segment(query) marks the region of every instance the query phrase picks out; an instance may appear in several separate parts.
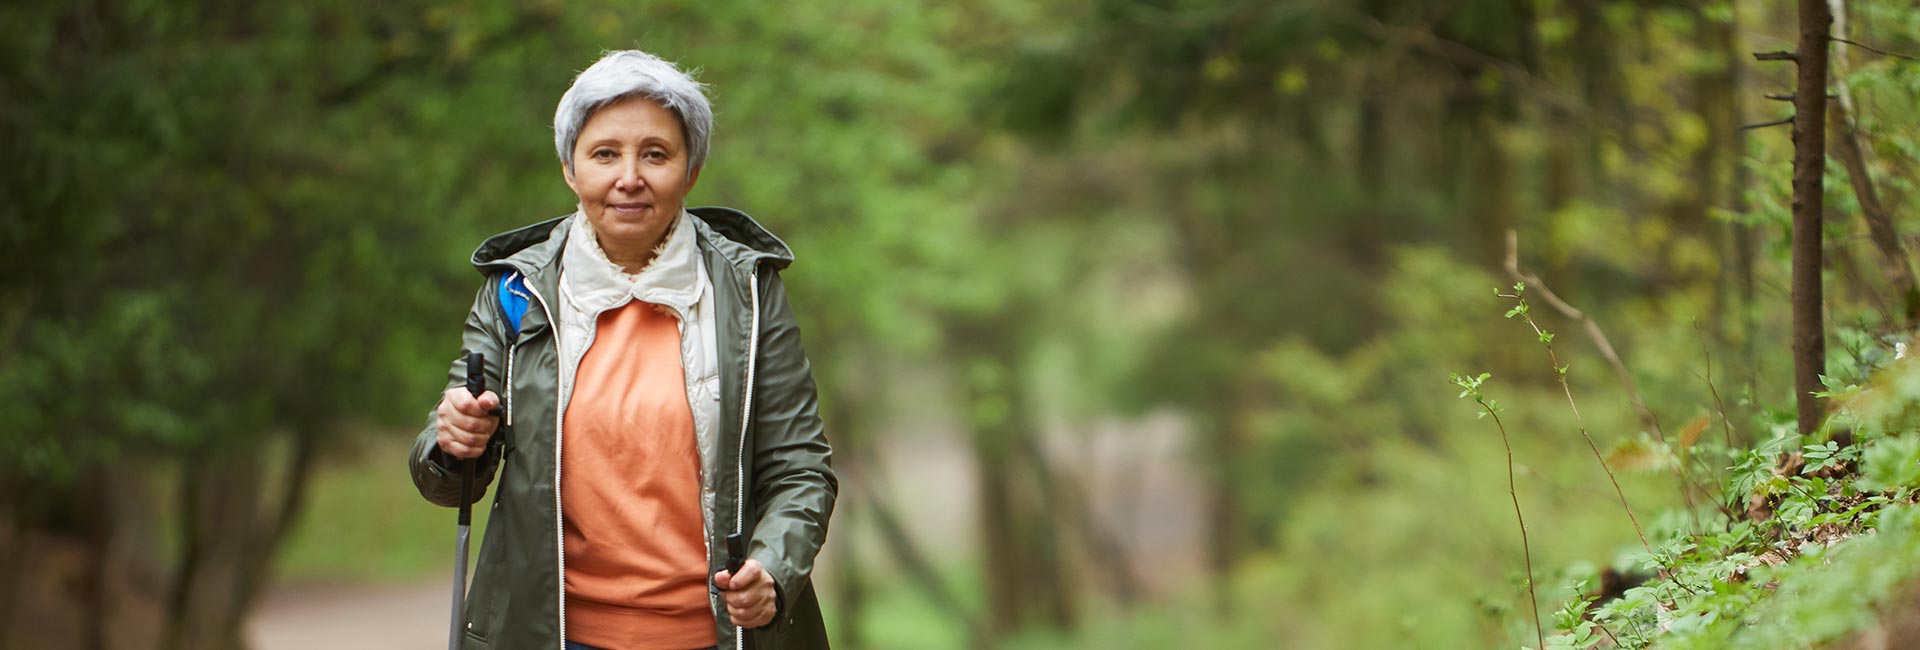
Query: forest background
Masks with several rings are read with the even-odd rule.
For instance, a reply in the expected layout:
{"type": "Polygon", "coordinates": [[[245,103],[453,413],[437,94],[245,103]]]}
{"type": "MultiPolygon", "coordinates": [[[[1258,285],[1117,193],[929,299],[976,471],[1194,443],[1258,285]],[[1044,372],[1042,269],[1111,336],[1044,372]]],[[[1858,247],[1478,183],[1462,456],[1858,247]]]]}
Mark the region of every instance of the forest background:
{"type": "MultiPolygon", "coordinates": [[[[446,584],[453,516],[415,495],[399,462],[457,351],[459,322],[479,281],[465,260],[484,236],[572,210],[551,149],[551,112],[574,74],[607,49],[639,47],[698,70],[718,108],[712,160],[690,200],[753,213],[798,251],[786,277],[813,362],[843,487],[818,579],[836,645],[845,648],[1486,647],[1540,644],[1537,621],[1562,645],[1729,644],[1754,626],[1789,625],[1781,646],[1863,647],[1907,632],[1920,555],[1905,507],[1920,476],[1883,475],[1920,454],[1911,417],[1920,378],[1903,353],[1918,313],[1910,259],[1920,222],[1920,6],[1904,0],[1834,0],[1831,52],[1824,196],[1825,406],[1845,427],[1797,428],[1790,333],[1792,104],[1796,64],[1752,55],[1796,49],[1802,22],[1791,2],[1635,0],[1061,0],[560,3],[444,1],[301,3],[21,1],[0,11],[0,532],[0,648],[260,647],[255,618],[276,592],[446,584]],[[1871,543],[1880,562],[1847,565],[1844,545],[1871,543]],[[1497,402],[1498,427],[1462,389],[1497,402]]],[[[430,639],[445,627],[443,602],[416,622],[430,639]]]]}

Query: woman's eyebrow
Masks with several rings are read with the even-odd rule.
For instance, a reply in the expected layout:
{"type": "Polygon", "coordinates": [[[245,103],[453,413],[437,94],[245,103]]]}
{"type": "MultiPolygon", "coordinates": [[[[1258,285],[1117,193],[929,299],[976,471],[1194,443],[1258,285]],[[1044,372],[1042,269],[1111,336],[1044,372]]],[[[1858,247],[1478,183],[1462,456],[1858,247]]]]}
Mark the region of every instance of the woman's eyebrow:
{"type": "MultiPolygon", "coordinates": [[[[617,136],[607,136],[588,141],[581,142],[587,142],[589,147],[596,147],[606,145],[618,145],[629,141],[625,139],[617,136]]],[[[649,135],[641,138],[637,141],[641,144],[657,143],[667,145],[671,145],[674,143],[663,136],[649,135]]]]}

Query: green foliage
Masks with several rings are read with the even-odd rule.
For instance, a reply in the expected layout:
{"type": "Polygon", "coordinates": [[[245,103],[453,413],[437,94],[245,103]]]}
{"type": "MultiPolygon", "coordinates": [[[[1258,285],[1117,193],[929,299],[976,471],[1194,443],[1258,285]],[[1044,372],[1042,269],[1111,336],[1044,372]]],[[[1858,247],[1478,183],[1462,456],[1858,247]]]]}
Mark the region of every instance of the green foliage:
{"type": "Polygon", "coordinates": [[[1908,435],[1882,439],[1868,450],[1865,459],[1865,479],[1862,486],[1869,489],[1888,491],[1904,488],[1920,488],[1920,436],[1908,435]]]}
{"type": "MultiPolygon", "coordinates": [[[[1920,436],[1911,431],[1848,444],[1833,440],[1804,445],[1799,437],[1784,431],[1749,450],[1739,451],[1723,494],[1733,495],[1735,508],[1745,508],[1746,494],[1770,505],[1765,521],[1721,521],[1698,532],[1674,534],[1639,561],[1645,569],[1661,575],[1594,610],[1593,622],[1613,632],[1623,647],[1700,648],[1741,647],[1797,647],[1846,639],[1874,621],[1901,586],[1920,578],[1920,540],[1913,532],[1920,513],[1912,504],[1914,489],[1920,482],[1920,436]],[[1784,451],[1797,450],[1804,464],[1791,471],[1777,470],[1784,451]]],[[[1892,364],[1870,377],[1870,386],[1846,392],[1856,423],[1879,423],[1902,412],[1875,398],[1875,392],[1899,386],[1916,371],[1910,362],[1892,364]]],[[[1550,647],[1591,647],[1591,639],[1566,626],[1550,647]]]]}
{"type": "MultiPolygon", "coordinates": [[[[1250,550],[1220,593],[1174,586],[1142,609],[1093,612],[1079,629],[1030,631],[1010,647],[1491,647],[1533,638],[1525,588],[1560,597],[1551,647],[1790,645],[1842,638],[1915,571],[1910,500],[1920,485],[1920,390],[1843,167],[1827,169],[1831,274],[1827,429],[1803,438],[1785,408],[1786,130],[1741,131],[1713,113],[1716,76],[1742,65],[1741,98],[1785,89],[1790,72],[1710,43],[1717,26],[1745,35],[1791,32],[1782,13],[1762,3],[1189,1],[727,3],[413,2],[358,5],[28,2],[0,5],[0,272],[0,447],[0,488],[10,499],[55,503],[63,489],[132,455],[178,460],[212,448],[284,449],[286,441],[403,435],[433,396],[476,279],[463,261],[482,236],[570,210],[545,130],[565,82],[604,48],[641,47],[697,67],[716,94],[720,130],[694,201],[746,208],[793,244],[801,259],[787,277],[825,400],[838,450],[868,460],[861,435],[901,435],[892,412],[998,428],[1074,429],[1172,407],[1192,425],[1195,451],[1229,449],[1233,455],[1165,459],[1231,479],[1250,550]],[[1578,335],[1559,340],[1523,283],[1499,291],[1506,230],[1517,230],[1522,264],[1605,327],[1667,439],[1632,414],[1617,379],[1578,335]],[[1635,503],[1658,509],[1641,550],[1583,446],[1557,434],[1579,428],[1560,389],[1578,384],[1589,429],[1635,503]],[[1535,577],[1522,572],[1499,441],[1435,380],[1455,369],[1455,391],[1513,428],[1514,480],[1534,533],[1535,577]],[[1612,600],[1592,599],[1596,562],[1614,571],[1667,573],[1612,600]],[[981,394],[970,402],[928,393],[943,380],[981,394]],[[1217,597],[1256,605],[1224,618],[1208,606],[1217,597]],[[1701,487],[1686,510],[1674,473],[1701,487]],[[1756,495],[1770,518],[1741,521],[1756,495]]],[[[338,454],[281,565],[293,576],[389,577],[419,571],[444,548],[384,451],[338,454]]],[[[1883,202],[1908,233],[1920,198],[1920,66],[1836,44],[1883,202]]],[[[952,620],[885,581],[865,618],[872,647],[959,647],[952,620]]],[[[1920,14],[1906,1],[1850,1],[1854,39],[1894,51],[1920,52],[1920,14]]],[[[972,600],[981,581],[963,558],[941,558],[972,600]]],[[[1784,107],[1746,103],[1746,120],[1784,116],[1784,107]]]]}

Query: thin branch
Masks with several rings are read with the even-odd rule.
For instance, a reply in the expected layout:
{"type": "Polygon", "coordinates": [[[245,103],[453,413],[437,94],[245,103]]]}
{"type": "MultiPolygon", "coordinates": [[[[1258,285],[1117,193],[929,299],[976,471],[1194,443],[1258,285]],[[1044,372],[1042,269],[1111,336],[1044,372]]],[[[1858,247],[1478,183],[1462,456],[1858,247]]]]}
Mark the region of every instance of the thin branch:
{"type": "Polygon", "coordinates": [[[966,632],[970,647],[987,648],[992,646],[984,626],[955,593],[949,590],[931,563],[915,544],[891,509],[878,495],[878,489],[866,490],[865,503],[881,535],[883,543],[909,578],[933,603],[955,619],[966,632]]]}
{"type": "MultiPolygon", "coordinates": [[[[1651,547],[1639,522],[1618,482],[1615,474],[1607,463],[1588,430],[1585,426],[1565,375],[1565,367],[1560,364],[1554,351],[1547,335],[1529,315],[1525,315],[1526,322],[1541,339],[1548,350],[1550,359],[1576,420],[1579,432],[1588,443],[1596,459],[1609,479],[1644,548],[1649,554],[1653,554],[1651,547]]],[[[1684,479],[1684,466],[1680,466],[1679,471],[1683,472],[1683,494],[1691,504],[1691,494],[1687,490],[1687,484],[1684,479]]],[[[1516,295],[1499,294],[1503,297],[1520,298],[1516,295]]],[[[1689,506],[1689,512],[1695,510],[1689,506]]]]}
{"type": "Polygon", "coordinates": [[[1498,409],[1479,394],[1477,387],[1469,388],[1471,396],[1487,415],[1491,416],[1501,434],[1506,453],[1507,471],[1509,486],[1509,494],[1513,504],[1521,535],[1526,574],[1526,583],[1539,647],[1545,648],[1543,629],[1541,625],[1531,563],[1530,543],[1520,505],[1518,501],[1513,454],[1509,436],[1498,414],[1498,409]]]}
{"type": "MultiPolygon", "coordinates": [[[[1833,74],[1837,93],[1829,96],[1829,127],[1831,131],[1828,143],[1833,158],[1838,159],[1846,170],[1860,208],[1860,212],[1882,261],[1882,272],[1889,276],[1900,303],[1900,317],[1910,326],[1920,323],[1920,282],[1913,273],[1906,248],[1901,242],[1892,216],[1881,201],[1869,169],[1870,149],[1854,118],[1855,108],[1847,79],[1848,58],[1843,54],[1833,58],[1833,74]]],[[[1828,34],[1831,41],[1854,43],[1846,39],[1845,7],[1843,0],[1828,0],[1835,19],[1828,34]]]]}
{"type": "Polygon", "coordinates": [[[1545,301],[1567,318],[1581,323],[1585,332],[1594,343],[1605,361],[1612,367],[1616,376],[1628,393],[1629,400],[1642,421],[1654,432],[1660,442],[1665,443],[1664,431],[1653,414],[1641,398],[1631,374],[1596,321],[1582,311],[1572,306],[1560,298],[1535,275],[1521,271],[1518,265],[1517,233],[1510,229],[1507,234],[1507,252],[1504,265],[1512,279],[1526,284],[1538,292],[1545,301]]]}
{"type": "Polygon", "coordinates": [[[1739,130],[1743,131],[1768,127],[1786,125],[1790,125],[1794,123],[1794,118],[1790,116],[1780,120],[1756,124],[1742,126],[1739,130]]]}
{"type": "Polygon", "coordinates": [[[1723,424],[1723,431],[1726,443],[1729,449],[1735,449],[1735,435],[1725,409],[1723,400],[1717,391],[1712,373],[1712,361],[1711,350],[1708,344],[1704,330],[1696,318],[1692,323],[1701,344],[1705,365],[1705,380],[1715,403],[1716,409],[1723,424]]]}
{"type": "Polygon", "coordinates": [[[1755,59],[1761,61],[1797,61],[1798,57],[1795,53],[1788,51],[1772,51],[1770,52],[1758,52],[1754,53],[1755,59]]]}
{"type": "MultiPolygon", "coordinates": [[[[1612,366],[1628,393],[1630,401],[1663,446],[1668,443],[1657,420],[1641,400],[1630,374],[1595,321],[1583,312],[1560,299],[1538,277],[1522,272],[1517,263],[1517,232],[1509,230],[1505,266],[1514,279],[1539,291],[1543,298],[1568,318],[1582,322],[1586,331],[1612,366]]],[[[1539,337],[1549,353],[1550,360],[1577,422],[1580,433],[1589,445],[1596,459],[1611,482],[1620,501],[1648,553],[1652,554],[1651,547],[1614,473],[1584,424],[1566,376],[1566,367],[1560,362],[1548,336],[1524,309],[1525,302],[1517,295],[1499,294],[1522,301],[1520,314],[1539,337]]],[[[1691,493],[1691,485],[1683,464],[1675,468],[1681,482],[1682,493],[1689,505],[1688,511],[1697,517],[1691,493]]]]}
{"type": "MultiPolygon", "coordinates": [[[[1790,102],[1796,100],[1796,94],[1792,93],[1769,93],[1762,96],[1770,100],[1790,102]]],[[[1831,93],[1827,96],[1829,100],[1835,100],[1839,99],[1838,93],[1831,93]]]]}
{"type": "Polygon", "coordinates": [[[1121,604],[1129,606],[1135,603],[1141,589],[1127,550],[1109,530],[1102,526],[1078,483],[1069,478],[1059,476],[1050,463],[1046,454],[1032,435],[1018,435],[1018,441],[1022,454],[1029,463],[1043,490],[1057,506],[1056,510],[1063,522],[1071,522],[1078,531],[1089,553],[1107,566],[1107,570],[1098,573],[1111,580],[1115,596],[1121,604]]]}
{"type": "MultiPolygon", "coordinates": [[[[1716,410],[1722,422],[1725,442],[1729,450],[1736,449],[1734,431],[1722,399],[1718,393],[1712,372],[1712,356],[1704,330],[1696,319],[1692,321],[1702,348],[1705,372],[1704,379],[1714,400],[1716,410]]],[[[1735,513],[1727,506],[1728,499],[1725,493],[1715,495],[1715,506],[1725,517],[1724,521],[1729,525],[1736,519],[1735,513]]],[[[1713,475],[1710,467],[1706,469],[1709,476],[1713,475]]]]}
{"type": "Polygon", "coordinates": [[[1844,38],[1829,36],[1831,41],[1852,45],[1884,56],[1892,57],[1912,61],[1920,61],[1918,57],[1888,51],[1844,38]]]}
{"type": "Polygon", "coordinates": [[[1524,65],[1486,53],[1468,45],[1444,38],[1427,29],[1391,25],[1374,17],[1353,13],[1342,16],[1348,24],[1355,26],[1381,42],[1410,47],[1459,65],[1480,69],[1498,70],[1502,75],[1544,102],[1572,113],[1591,117],[1589,107],[1573,93],[1530,72],[1524,65]]]}
{"type": "Polygon", "coordinates": [[[1607,637],[1612,641],[1613,647],[1618,648],[1624,647],[1616,636],[1603,624],[1595,620],[1595,625],[1605,633],[1607,637]]]}
{"type": "MultiPolygon", "coordinates": [[[[409,54],[384,58],[364,74],[353,80],[319,93],[315,101],[322,106],[336,106],[356,101],[390,79],[416,70],[425,69],[439,61],[434,48],[422,48],[409,54]]],[[[557,22],[557,14],[537,12],[518,16],[506,29],[483,36],[474,43],[473,51],[486,52],[523,37],[535,34],[557,22]]]]}

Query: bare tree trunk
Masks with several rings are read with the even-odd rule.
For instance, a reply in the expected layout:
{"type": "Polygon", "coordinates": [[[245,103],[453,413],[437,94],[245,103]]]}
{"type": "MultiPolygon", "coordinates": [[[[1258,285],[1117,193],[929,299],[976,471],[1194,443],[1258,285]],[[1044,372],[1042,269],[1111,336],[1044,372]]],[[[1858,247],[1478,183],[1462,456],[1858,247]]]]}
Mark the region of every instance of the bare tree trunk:
{"type": "Polygon", "coordinates": [[[1477,180],[1475,232],[1482,249],[1484,268],[1496,273],[1504,267],[1507,233],[1515,228],[1516,214],[1512,157],[1501,139],[1501,123],[1492,114],[1495,109],[1483,102],[1473,119],[1472,146],[1476,149],[1474,175],[1477,180]]]}
{"type": "Polygon", "coordinates": [[[1212,450],[1213,491],[1210,495],[1210,567],[1217,586],[1212,591],[1216,611],[1224,615],[1239,613],[1230,597],[1233,571],[1239,567],[1253,541],[1245,506],[1241,502],[1241,496],[1246,493],[1247,476],[1251,469],[1246,461],[1255,437],[1252,428],[1259,394],[1247,378],[1251,369],[1243,369],[1221,386],[1213,409],[1216,431],[1212,450]]]}
{"type": "Polygon", "coordinates": [[[27,542],[28,529],[16,501],[21,491],[13,489],[0,498],[0,650],[10,650],[15,646],[13,630],[17,627],[19,597],[26,588],[24,579],[30,555],[27,542]]]}
{"type": "Polygon", "coordinates": [[[1825,361],[1822,282],[1822,254],[1823,180],[1828,60],[1828,31],[1833,20],[1825,0],[1798,0],[1800,36],[1796,58],[1798,67],[1793,128],[1792,270],[1791,291],[1793,331],[1794,385],[1800,433],[1813,434],[1823,421],[1822,406],[1812,393],[1823,390],[1818,376],[1825,372],[1825,361]]]}
{"type": "MultiPolygon", "coordinates": [[[[1361,268],[1378,271],[1384,263],[1384,247],[1387,234],[1384,221],[1386,207],[1382,203],[1386,171],[1385,110],[1390,84],[1385,81],[1387,74],[1376,61],[1364,64],[1356,126],[1355,178],[1362,195],[1369,198],[1361,206],[1348,233],[1349,246],[1361,268]]],[[[1368,14],[1376,19],[1384,19],[1384,0],[1368,0],[1368,14]]]]}
{"type": "MultiPolygon", "coordinates": [[[[1021,626],[1026,619],[1024,601],[1020,589],[1020,551],[1016,537],[1016,521],[1009,456],[1003,428],[976,425],[973,438],[975,462],[978,469],[979,511],[987,606],[987,626],[990,637],[1001,638],[1021,626]]],[[[977,386],[972,389],[976,395],[969,401],[976,413],[982,409],[983,391],[977,386]]]]}
{"type": "Polygon", "coordinates": [[[1051,506],[1032,473],[1013,472],[1014,460],[1031,423],[1029,400],[1007,360],[1021,357],[1000,333],[1018,329],[981,324],[977,327],[956,326],[956,335],[965,353],[958,355],[969,375],[967,382],[976,461],[980,472],[980,510],[987,588],[989,632],[995,639],[1040,621],[1065,627],[1075,619],[1075,605],[1067,589],[1051,506]]]}
{"type": "Polygon", "coordinates": [[[163,646],[166,650],[183,650],[190,646],[189,617],[191,613],[191,603],[200,574],[200,561],[204,554],[203,528],[195,524],[200,517],[200,485],[206,467],[196,459],[190,459],[184,465],[178,488],[178,498],[181,542],[166,606],[168,627],[163,646]]]}
{"type": "MultiPolygon", "coordinates": [[[[1572,58],[1573,71],[1579,82],[1586,104],[1609,121],[1631,123],[1631,112],[1620,65],[1612,58],[1623,50],[1621,36],[1614,31],[1607,18],[1604,0],[1573,0],[1574,25],[1573,46],[1569,51],[1572,58]]],[[[1629,160],[1641,160],[1644,156],[1634,129],[1621,129],[1612,135],[1601,129],[1587,129],[1588,159],[1586,169],[1603,170],[1608,167],[1602,162],[1606,139],[1617,135],[1618,141],[1629,160]]],[[[1609,194],[1620,195],[1618,175],[1604,175],[1599,182],[1609,194]]]]}
{"type": "MultiPolygon", "coordinates": [[[[1756,345],[1758,324],[1756,319],[1755,264],[1758,245],[1756,228],[1743,221],[1733,224],[1732,242],[1738,297],[1737,305],[1740,328],[1739,358],[1748,371],[1737,374],[1742,378],[1746,394],[1755,394],[1754,378],[1758,375],[1756,345]]],[[[1742,24],[1739,3],[1730,3],[1728,21],[1714,31],[1716,46],[1729,60],[1728,89],[1731,94],[1731,109],[1735,124],[1746,124],[1745,105],[1743,99],[1747,83],[1747,70],[1738,35],[1742,24]]],[[[1749,208],[1746,193],[1751,182],[1751,173],[1745,158],[1750,136],[1747,130],[1735,129],[1730,190],[1731,208],[1735,213],[1744,214],[1749,208]]]]}
{"type": "Polygon", "coordinates": [[[228,650],[244,647],[243,626],[270,571],[272,552],[290,529],[302,509],[317,450],[317,438],[309,432],[296,433],[275,492],[270,489],[270,446],[258,443],[196,454],[184,467],[181,488],[181,526],[183,542],[168,604],[167,648],[228,650]]]}
{"type": "MultiPolygon", "coordinates": [[[[1854,117],[1855,106],[1845,76],[1847,56],[1844,52],[1833,58],[1835,84],[1838,100],[1831,108],[1830,127],[1834,132],[1831,145],[1834,155],[1846,168],[1872,240],[1882,259],[1883,270],[1894,286],[1899,314],[1909,328],[1920,326],[1920,290],[1903,244],[1899,237],[1892,218],[1880,200],[1871,176],[1868,161],[1870,150],[1865,146],[1854,117]]],[[[1845,0],[1828,0],[1833,19],[1832,36],[1837,39],[1847,38],[1845,0]]]]}
{"type": "Polygon", "coordinates": [[[255,497],[263,484],[259,460],[236,451],[226,451],[218,458],[205,458],[189,465],[182,496],[189,510],[180,524],[190,541],[182,550],[181,563],[173,596],[170,647],[180,649],[234,650],[240,647],[239,623],[246,606],[240,599],[240,586],[246,578],[249,540],[247,534],[258,506],[255,497]]]}
{"type": "MultiPolygon", "coordinates": [[[[835,561],[835,608],[838,615],[838,630],[834,636],[837,645],[850,650],[859,650],[865,646],[861,631],[866,589],[863,579],[863,560],[857,523],[864,516],[857,507],[836,511],[833,526],[840,533],[830,547],[835,561]]],[[[840,382],[828,380],[822,386],[834,392],[829,397],[831,408],[822,410],[827,428],[833,438],[835,471],[841,476],[841,493],[847,497],[852,490],[870,490],[874,487],[862,478],[867,464],[865,454],[864,405],[847,391],[834,389],[840,382]]],[[[850,359],[845,363],[859,363],[850,359]]]]}
{"type": "MultiPolygon", "coordinates": [[[[1739,89],[1743,62],[1736,44],[1738,19],[1730,6],[1728,18],[1719,20],[1696,8],[1693,13],[1708,51],[1719,58],[1721,67],[1698,78],[1701,112],[1708,129],[1708,141],[1696,161],[1702,184],[1701,203],[1707,209],[1730,209],[1738,213],[1743,208],[1745,132],[1738,128],[1742,123],[1739,89]]],[[[1723,271],[1715,278],[1712,317],[1707,324],[1716,343],[1724,345],[1733,339],[1733,324],[1739,321],[1726,316],[1744,313],[1747,304],[1740,301],[1747,277],[1743,273],[1746,253],[1743,249],[1750,227],[1737,221],[1721,223],[1716,234],[1716,248],[1722,261],[1733,260],[1734,264],[1722,264],[1723,271]]]]}
{"type": "MultiPolygon", "coordinates": [[[[1737,161],[1740,152],[1735,149],[1738,126],[1732,84],[1733,70],[1740,60],[1724,47],[1723,40],[1730,37],[1726,23],[1713,19],[1697,6],[1691,10],[1698,35],[1719,58],[1719,67],[1696,74],[1694,81],[1697,110],[1707,130],[1707,139],[1693,157],[1693,174],[1698,187],[1687,207],[1691,219],[1697,222],[1700,235],[1721,255],[1732,251],[1730,225],[1708,218],[1714,209],[1728,204],[1729,159],[1737,161]]],[[[1730,294],[1728,272],[1718,272],[1711,276],[1714,316],[1711,320],[1716,340],[1725,340],[1724,313],[1730,294]]]]}

